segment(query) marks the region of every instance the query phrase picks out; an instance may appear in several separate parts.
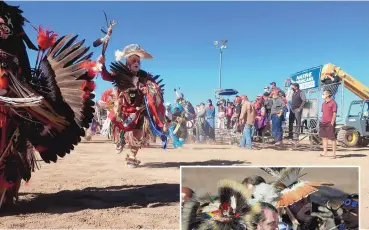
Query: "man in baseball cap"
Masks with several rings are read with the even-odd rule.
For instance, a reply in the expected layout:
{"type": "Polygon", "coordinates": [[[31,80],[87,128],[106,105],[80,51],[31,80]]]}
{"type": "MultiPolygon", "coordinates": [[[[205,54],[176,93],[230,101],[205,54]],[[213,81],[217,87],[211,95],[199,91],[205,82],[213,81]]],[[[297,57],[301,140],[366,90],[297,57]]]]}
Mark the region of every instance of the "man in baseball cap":
{"type": "Polygon", "coordinates": [[[271,87],[271,91],[270,92],[271,94],[275,93],[279,94],[278,93],[282,90],[276,86],[276,82],[272,82],[270,83],[271,87]]]}
{"type": "Polygon", "coordinates": [[[241,98],[242,103],[245,99],[247,99],[247,96],[246,95],[242,95],[241,98]]]}

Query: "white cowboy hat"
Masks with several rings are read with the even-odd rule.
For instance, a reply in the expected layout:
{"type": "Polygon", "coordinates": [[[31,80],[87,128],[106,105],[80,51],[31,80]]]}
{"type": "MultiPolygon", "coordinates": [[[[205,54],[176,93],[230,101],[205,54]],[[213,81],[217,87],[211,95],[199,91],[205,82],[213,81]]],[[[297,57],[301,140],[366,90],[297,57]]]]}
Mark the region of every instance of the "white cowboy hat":
{"type": "Polygon", "coordinates": [[[153,58],[152,55],[143,50],[138,44],[130,44],[123,49],[123,51],[117,50],[115,53],[116,61],[120,61],[121,59],[129,57],[133,55],[136,55],[143,59],[151,59],[153,58]]]}

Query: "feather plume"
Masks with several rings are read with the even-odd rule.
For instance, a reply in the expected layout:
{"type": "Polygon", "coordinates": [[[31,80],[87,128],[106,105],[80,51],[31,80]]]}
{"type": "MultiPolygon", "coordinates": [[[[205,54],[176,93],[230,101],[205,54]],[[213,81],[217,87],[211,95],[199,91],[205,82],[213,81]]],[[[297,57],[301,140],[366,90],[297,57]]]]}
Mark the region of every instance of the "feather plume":
{"type": "Polygon", "coordinates": [[[273,167],[262,167],[261,169],[267,173],[274,177],[278,177],[280,176],[280,172],[285,168],[279,167],[281,168],[273,167]]]}
{"type": "Polygon", "coordinates": [[[1,76],[0,79],[0,89],[7,89],[9,85],[9,79],[5,76],[1,76]]]}
{"type": "Polygon", "coordinates": [[[193,203],[186,205],[186,201],[182,212],[183,214],[182,220],[187,223],[182,223],[182,229],[202,229],[206,230],[213,229],[246,229],[246,224],[244,220],[245,215],[252,210],[250,205],[247,202],[250,195],[244,186],[237,182],[230,180],[222,180],[218,182],[218,200],[214,201],[211,196],[207,194],[201,198],[205,203],[200,206],[200,201],[195,209],[197,214],[194,217],[193,213],[195,213],[193,203]],[[220,215],[221,212],[226,212],[225,216],[220,215]]]}
{"type": "Polygon", "coordinates": [[[101,101],[103,101],[107,103],[109,99],[113,93],[113,89],[111,88],[107,89],[109,90],[104,91],[104,92],[101,97],[101,101]]]}
{"type": "Polygon", "coordinates": [[[98,68],[95,66],[97,65],[96,62],[90,61],[87,61],[83,62],[80,66],[80,68],[84,69],[88,69],[88,76],[93,77],[95,77],[96,76],[98,72],[98,68]]]}
{"type": "Polygon", "coordinates": [[[182,229],[185,230],[192,230],[194,225],[201,223],[202,221],[201,216],[200,218],[197,214],[199,206],[200,208],[200,203],[195,201],[188,201],[184,203],[182,211],[182,229]]]}
{"type": "Polygon", "coordinates": [[[269,203],[273,205],[275,205],[279,200],[281,196],[280,192],[273,186],[269,184],[263,183],[260,184],[255,186],[253,192],[253,197],[250,201],[251,204],[254,204],[258,202],[262,202],[269,203]]]}
{"type": "Polygon", "coordinates": [[[246,213],[248,214],[243,217],[244,222],[247,224],[247,229],[257,230],[257,223],[255,223],[255,217],[260,214],[262,210],[259,202],[258,202],[254,204],[253,205],[250,212],[246,213]]]}
{"type": "Polygon", "coordinates": [[[179,98],[181,97],[179,90],[176,90],[175,88],[175,93],[178,99],[179,98]]]}
{"type": "Polygon", "coordinates": [[[277,203],[276,206],[277,208],[282,207],[287,207],[301,200],[318,191],[319,189],[316,187],[321,186],[326,186],[333,185],[325,182],[313,182],[299,181],[298,183],[289,188],[287,188],[281,191],[281,195],[280,199],[277,203]]]}
{"type": "Polygon", "coordinates": [[[116,61],[120,61],[123,57],[125,53],[123,51],[117,50],[115,52],[115,59],[116,61]]]}
{"type": "Polygon", "coordinates": [[[52,46],[56,41],[56,37],[59,35],[52,31],[45,29],[45,30],[40,26],[39,25],[38,31],[38,35],[37,39],[38,45],[41,50],[46,50],[52,46]]]}
{"type": "Polygon", "coordinates": [[[33,112],[32,114],[46,124],[44,125],[33,123],[25,126],[23,132],[29,133],[29,138],[32,144],[36,147],[44,161],[48,163],[51,161],[56,162],[57,156],[64,157],[66,153],[69,153],[85,134],[84,128],[88,128],[94,114],[94,103],[92,100],[95,95],[91,92],[95,89],[95,84],[90,70],[93,65],[88,59],[92,54],[86,54],[90,48],[82,46],[84,41],[73,44],[77,37],[68,35],[62,37],[55,42],[41,61],[39,66],[34,71],[34,80],[33,89],[40,93],[45,99],[41,107],[32,108],[33,112]],[[56,121],[58,125],[58,129],[52,128],[48,132],[44,132],[47,126],[55,127],[56,121]],[[40,89],[46,89],[46,92],[40,92],[40,89]]]}
{"type": "Polygon", "coordinates": [[[280,175],[277,181],[273,183],[273,184],[278,187],[276,188],[283,189],[292,185],[298,182],[301,169],[302,168],[284,168],[280,173],[280,175]]]}
{"type": "Polygon", "coordinates": [[[325,182],[308,182],[299,180],[302,168],[286,168],[281,171],[278,180],[273,183],[273,187],[280,193],[280,200],[276,203],[275,207],[286,207],[293,204],[314,193],[318,191],[318,188],[315,187],[319,186],[326,185],[326,186],[333,185],[325,182]]]}

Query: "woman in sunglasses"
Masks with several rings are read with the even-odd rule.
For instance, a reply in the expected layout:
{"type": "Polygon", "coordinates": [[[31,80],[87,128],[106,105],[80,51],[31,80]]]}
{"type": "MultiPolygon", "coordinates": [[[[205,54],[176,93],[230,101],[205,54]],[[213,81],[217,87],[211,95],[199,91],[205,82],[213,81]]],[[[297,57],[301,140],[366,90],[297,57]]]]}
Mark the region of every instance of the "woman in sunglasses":
{"type": "Polygon", "coordinates": [[[359,221],[359,214],[358,216],[359,208],[359,198],[358,194],[352,194],[347,197],[344,201],[341,207],[343,211],[342,218],[344,222],[344,224],[343,228],[338,228],[341,229],[358,229],[359,221]]]}

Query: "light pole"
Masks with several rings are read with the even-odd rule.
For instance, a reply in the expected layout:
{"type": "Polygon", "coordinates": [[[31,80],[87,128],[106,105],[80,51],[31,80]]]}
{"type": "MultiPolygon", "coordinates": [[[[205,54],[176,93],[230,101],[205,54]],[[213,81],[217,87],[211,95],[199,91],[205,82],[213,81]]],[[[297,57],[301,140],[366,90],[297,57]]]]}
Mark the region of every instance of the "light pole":
{"type": "Polygon", "coordinates": [[[221,87],[221,82],[222,66],[222,59],[223,49],[226,49],[227,48],[226,44],[227,45],[228,40],[223,40],[219,41],[214,41],[214,46],[218,49],[220,50],[220,55],[219,72],[219,90],[223,89],[221,87]]]}

